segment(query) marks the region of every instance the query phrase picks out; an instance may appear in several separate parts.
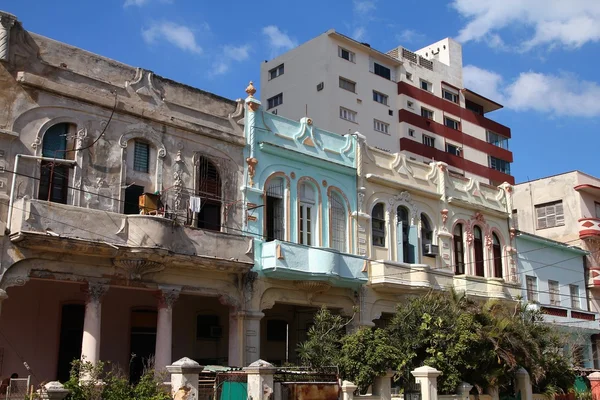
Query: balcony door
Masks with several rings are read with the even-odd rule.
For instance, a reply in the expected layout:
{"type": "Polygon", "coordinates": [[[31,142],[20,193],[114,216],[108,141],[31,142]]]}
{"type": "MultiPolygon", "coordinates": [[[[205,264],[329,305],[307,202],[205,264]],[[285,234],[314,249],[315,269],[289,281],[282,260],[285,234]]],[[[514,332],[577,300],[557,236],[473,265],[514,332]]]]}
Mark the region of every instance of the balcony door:
{"type": "Polygon", "coordinates": [[[314,234],[315,230],[315,192],[312,186],[306,182],[300,185],[299,202],[299,218],[298,222],[299,234],[298,243],[310,246],[315,245],[315,238],[314,234]]]}
{"type": "MultiPolygon", "coordinates": [[[[51,161],[41,161],[40,180],[38,194],[39,199],[63,204],[67,204],[69,174],[69,170],[68,166],[55,163],[51,161]]],[[[70,128],[70,124],[62,123],[51,127],[45,132],[42,147],[42,156],[50,158],[65,159],[67,154],[67,141],[70,128]]]]}

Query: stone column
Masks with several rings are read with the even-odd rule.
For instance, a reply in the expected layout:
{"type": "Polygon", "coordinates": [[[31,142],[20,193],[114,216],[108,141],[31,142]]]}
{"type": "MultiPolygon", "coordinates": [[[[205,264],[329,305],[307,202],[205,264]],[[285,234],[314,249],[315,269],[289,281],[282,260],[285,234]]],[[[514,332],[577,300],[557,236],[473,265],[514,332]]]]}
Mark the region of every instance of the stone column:
{"type": "Polygon", "coordinates": [[[52,381],[44,385],[43,388],[37,391],[39,398],[43,400],[63,400],[70,392],[69,390],[64,388],[64,387],[60,382],[56,381],[52,381]]]}
{"type": "Polygon", "coordinates": [[[16,22],[16,18],[14,15],[1,11],[0,12],[0,61],[8,62],[9,60],[10,31],[12,27],[16,22]]]}
{"type": "Polygon", "coordinates": [[[185,357],[170,365],[166,366],[167,371],[171,374],[171,393],[174,398],[179,399],[183,399],[198,400],[198,393],[199,373],[205,368],[193,360],[185,357]]]}
{"type": "Polygon", "coordinates": [[[343,381],[341,388],[342,392],[342,400],[353,400],[354,398],[354,393],[358,386],[351,382],[347,381],[343,381]]]}
{"type": "Polygon", "coordinates": [[[395,373],[392,371],[388,371],[384,376],[376,377],[373,384],[373,395],[379,396],[379,400],[391,400],[391,380],[395,373]]]}
{"type": "Polygon", "coordinates": [[[101,284],[89,281],[87,291],[87,298],[85,311],[81,358],[85,362],[90,362],[95,365],[99,360],[100,354],[101,328],[101,299],[108,289],[108,285],[101,284]]]}
{"type": "Polygon", "coordinates": [[[273,376],[276,370],[276,368],[271,364],[263,360],[258,360],[243,369],[248,375],[248,384],[247,388],[248,392],[248,399],[257,400],[269,400],[274,397],[273,392],[274,384],[274,380],[273,376]]]}
{"type": "Polygon", "coordinates": [[[517,393],[521,393],[520,400],[533,400],[533,394],[532,387],[529,374],[524,368],[520,368],[516,373],[517,389],[517,393]]]}
{"type": "MultiPolygon", "coordinates": [[[[458,386],[457,390],[458,400],[469,400],[470,396],[470,392],[473,387],[473,386],[468,383],[464,382],[463,382],[458,386]]],[[[495,399],[492,397],[493,400],[498,400],[496,399],[495,399]]]]}
{"type": "Polygon", "coordinates": [[[181,289],[178,287],[165,287],[159,286],[158,301],[157,330],[155,352],[155,369],[156,373],[162,373],[165,369],[172,361],[172,308],[178,297],[181,289]]]}
{"type": "Polygon", "coordinates": [[[237,309],[232,307],[229,314],[228,357],[228,365],[230,366],[241,367],[245,365],[243,360],[244,356],[243,352],[244,346],[244,312],[237,311],[237,309]]]}
{"type": "Polygon", "coordinates": [[[588,375],[589,382],[590,381],[592,396],[592,400],[600,400],[600,372],[595,372],[588,375]]]}
{"type": "MultiPolygon", "coordinates": [[[[437,377],[442,373],[434,368],[427,366],[422,366],[410,372],[415,378],[417,383],[419,383],[421,387],[421,400],[437,400],[438,396],[437,389],[437,377]]],[[[521,399],[524,400],[532,400],[530,399],[521,399]]]]}
{"type": "Polygon", "coordinates": [[[264,316],[264,313],[257,311],[247,311],[245,317],[245,321],[246,325],[245,330],[245,351],[246,355],[245,364],[251,364],[260,359],[260,343],[261,335],[260,328],[261,320],[264,316]]]}

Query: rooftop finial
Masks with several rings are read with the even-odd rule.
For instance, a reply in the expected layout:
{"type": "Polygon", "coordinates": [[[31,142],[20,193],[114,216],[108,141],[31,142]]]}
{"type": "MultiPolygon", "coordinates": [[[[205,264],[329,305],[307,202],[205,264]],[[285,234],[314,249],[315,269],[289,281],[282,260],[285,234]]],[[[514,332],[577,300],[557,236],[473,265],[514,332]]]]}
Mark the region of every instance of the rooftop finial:
{"type": "Polygon", "coordinates": [[[256,92],[256,88],[254,86],[252,81],[250,81],[248,86],[245,90],[245,92],[250,96],[248,97],[253,97],[256,92]]]}

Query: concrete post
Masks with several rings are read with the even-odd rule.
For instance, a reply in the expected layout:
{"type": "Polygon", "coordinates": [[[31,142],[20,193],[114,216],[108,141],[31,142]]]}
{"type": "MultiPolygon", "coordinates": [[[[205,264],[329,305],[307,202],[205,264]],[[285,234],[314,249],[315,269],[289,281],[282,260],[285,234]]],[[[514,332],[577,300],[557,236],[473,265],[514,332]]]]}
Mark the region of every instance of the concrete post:
{"type": "Polygon", "coordinates": [[[251,364],[260,359],[260,336],[261,338],[260,330],[261,320],[264,316],[265,313],[248,311],[245,316],[246,331],[245,340],[245,351],[246,355],[245,364],[251,364]]]}
{"type": "Polygon", "coordinates": [[[415,378],[416,382],[420,384],[421,388],[421,400],[437,400],[438,396],[437,389],[437,379],[441,374],[441,372],[434,368],[427,366],[422,366],[410,372],[415,378]]]}
{"type": "Polygon", "coordinates": [[[379,396],[380,400],[391,400],[391,380],[395,373],[392,371],[388,371],[384,376],[376,377],[373,384],[373,395],[379,396]]]}
{"type": "Polygon", "coordinates": [[[524,368],[520,368],[516,374],[517,388],[517,392],[521,394],[521,400],[533,400],[533,394],[532,387],[529,374],[524,368]]]}
{"type": "Polygon", "coordinates": [[[44,385],[43,388],[38,390],[37,393],[40,399],[45,400],[63,400],[70,392],[69,390],[64,388],[64,387],[60,382],[56,381],[52,381],[44,385]]]}
{"type": "Polygon", "coordinates": [[[470,392],[473,387],[473,386],[468,383],[464,382],[463,382],[458,386],[457,390],[458,400],[469,400],[470,392]]]}
{"type": "Polygon", "coordinates": [[[84,325],[83,333],[81,358],[83,362],[89,362],[95,365],[99,360],[100,354],[101,332],[101,299],[108,289],[107,285],[89,282],[87,290],[87,298],[85,310],[84,325]]]}
{"type": "Polygon", "coordinates": [[[198,398],[199,373],[205,368],[193,360],[185,357],[170,365],[166,366],[167,371],[171,374],[171,393],[173,397],[177,396],[182,398],[186,398],[190,400],[197,400],[198,398]]]}
{"type": "Polygon", "coordinates": [[[274,380],[273,376],[276,370],[276,368],[271,364],[263,360],[258,360],[243,369],[248,375],[248,400],[271,400],[274,390],[274,380]]]}
{"type": "Polygon", "coordinates": [[[172,308],[180,293],[180,288],[170,287],[161,287],[159,294],[157,322],[157,331],[155,349],[155,370],[157,374],[161,374],[172,361],[172,308]]]}
{"type": "Polygon", "coordinates": [[[356,391],[357,387],[358,386],[353,383],[348,381],[343,381],[341,388],[342,392],[342,400],[353,400],[354,398],[354,392],[356,391]]]}
{"type": "Polygon", "coordinates": [[[595,372],[588,375],[589,382],[590,381],[592,396],[592,400],[600,400],[600,372],[595,372]]]}
{"type": "Polygon", "coordinates": [[[228,365],[230,366],[241,367],[245,365],[243,360],[244,356],[242,349],[244,344],[243,338],[244,339],[243,331],[244,325],[244,313],[239,311],[235,308],[231,308],[229,314],[229,328],[228,359],[228,365]]]}

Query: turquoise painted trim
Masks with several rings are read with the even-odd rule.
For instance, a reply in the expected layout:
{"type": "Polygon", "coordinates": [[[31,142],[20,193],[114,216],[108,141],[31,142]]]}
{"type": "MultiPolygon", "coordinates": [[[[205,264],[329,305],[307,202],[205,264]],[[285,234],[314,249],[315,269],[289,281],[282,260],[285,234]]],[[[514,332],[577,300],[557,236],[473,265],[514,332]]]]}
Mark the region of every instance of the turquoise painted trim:
{"type": "Polygon", "coordinates": [[[532,242],[539,243],[547,245],[546,247],[558,249],[559,250],[571,252],[575,254],[582,255],[586,255],[590,253],[578,247],[570,246],[566,244],[545,238],[527,233],[523,232],[519,232],[517,235],[517,240],[526,240],[532,242]]]}
{"type": "Polygon", "coordinates": [[[254,270],[265,276],[285,280],[307,280],[327,282],[336,287],[358,287],[368,281],[367,273],[363,271],[365,261],[364,257],[343,253],[330,249],[313,247],[280,241],[263,242],[262,240],[255,240],[257,251],[255,255],[256,262],[254,270]],[[277,250],[279,246],[281,258],[277,257],[277,250]]]}

